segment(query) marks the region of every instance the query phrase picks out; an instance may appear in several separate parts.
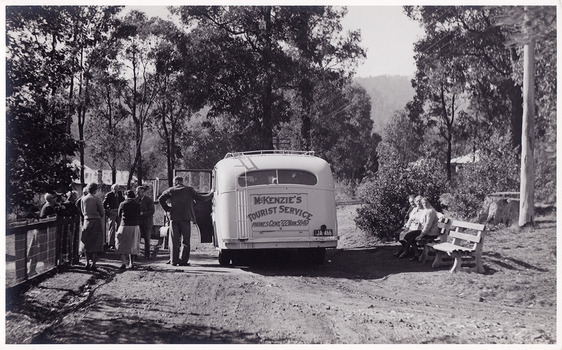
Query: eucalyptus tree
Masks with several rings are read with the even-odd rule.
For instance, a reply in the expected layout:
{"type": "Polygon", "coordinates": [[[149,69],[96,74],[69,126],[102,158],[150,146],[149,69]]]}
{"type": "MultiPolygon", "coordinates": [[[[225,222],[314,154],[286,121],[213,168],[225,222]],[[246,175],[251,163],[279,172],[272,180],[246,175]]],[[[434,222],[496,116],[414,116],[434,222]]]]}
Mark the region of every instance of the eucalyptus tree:
{"type": "Polygon", "coordinates": [[[166,159],[169,185],[172,186],[173,178],[173,173],[178,161],[185,154],[178,142],[186,132],[187,122],[195,112],[203,108],[206,99],[204,79],[199,78],[206,67],[201,65],[193,51],[194,43],[194,34],[184,31],[173,22],[154,18],[152,25],[155,42],[149,56],[155,63],[155,72],[154,82],[157,89],[158,97],[155,102],[152,124],[163,142],[166,159]]]}
{"type": "MultiPolygon", "coordinates": [[[[110,167],[113,184],[117,182],[117,170],[122,168],[131,162],[131,141],[133,137],[132,131],[129,127],[129,115],[124,104],[124,96],[125,82],[117,76],[117,72],[111,67],[116,61],[109,61],[107,65],[101,66],[92,73],[96,83],[91,88],[90,98],[93,102],[89,115],[90,121],[86,127],[85,132],[88,143],[88,152],[95,164],[101,168],[110,167]]],[[[112,49],[108,48],[106,52],[112,49]]]]}
{"type": "MultiPolygon", "coordinates": [[[[523,52],[524,60],[523,67],[516,67],[516,71],[523,72],[519,75],[523,82],[523,116],[521,144],[520,208],[519,213],[519,225],[524,226],[534,222],[535,190],[537,179],[535,169],[538,164],[551,163],[551,170],[539,175],[538,178],[550,178],[554,182],[554,170],[555,156],[550,159],[535,159],[535,154],[541,154],[540,148],[552,148],[547,142],[557,140],[551,126],[555,124],[556,114],[555,100],[556,92],[555,74],[556,70],[556,36],[556,6],[526,6],[524,7],[510,7],[503,11],[504,15],[499,21],[509,32],[510,45],[516,49],[523,52]],[[536,148],[536,141],[543,141],[542,147],[536,148]],[[536,123],[536,110],[541,117],[536,123]]],[[[547,186],[548,182],[542,182],[540,187],[549,187],[552,192],[548,197],[554,196],[554,188],[547,186]]]]}
{"type": "Polygon", "coordinates": [[[366,56],[364,49],[360,46],[361,34],[358,30],[344,33],[341,23],[342,18],[347,14],[347,9],[343,7],[319,6],[280,7],[279,11],[287,18],[286,34],[286,40],[292,47],[287,53],[295,66],[293,84],[297,93],[296,98],[300,103],[299,113],[301,117],[301,135],[305,149],[313,148],[311,133],[315,112],[313,108],[317,91],[321,89],[320,85],[330,82],[336,89],[342,89],[350,82],[357,64],[366,56]]]}
{"type": "Polygon", "coordinates": [[[202,46],[201,55],[209,60],[209,103],[212,107],[211,114],[222,115],[226,113],[232,117],[232,123],[236,124],[243,136],[241,148],[273,148],[274,129],[281,123],[289,121],[293,113],[300,113],[302,120],[302,135],[308,144],[310,139],[310,107],[314,101],[313,88],[316,81],[341,79],[356,59],[365,54],[358,45],[359,37],[356,32],[346,37],[341,34],[340,19],[346,12],[328,7],[264,6],[214,6],[210,7],[183,7],[175,9],[185,24],[197,25],[202,46]],[[300,97],[301,111],[291,107],[298,101],[287,100],[288,95],[300,97]],[[290,91],[297,91],[299,95],[290,94],[290,91]]]}
{"type": "Polygon", "coordinates": [[[6,8],[6,154],[7,213],[23,214],[20,210],[27,211],[32,210],[34,196],[39,193],[65,189],[75,175],[68,167],[69,159],[78,148],[67,129],[68,97],[68,79],[70,75],[68,58],[59,48],[60,42],[69,39],[69,33],[62,30],[68,19],[68,15],[49,7],[10,6],[6,8]]]}
{"type": "MultiPolygon", "coordinates": [[[[553,153],[549,145],[555,138],[556,107],[554,102],[556,94],[555,80],[556,62],[556,8],[552,6],[534,7],[491,6],[487,7],[406,7],[407,14],[424,25],[426,36],[416,45],[418,72],[415,83],[423,88],[416,91],[428,90],[434,91],[439,87],[424,79],[434,71],[420,68],[426,67],[428,62],[443,62],[447,64],[462,62],[465,82],[460,87],[469,101],[469,107],[463,114],[466,118],[455,130],[458,139],[456,144],[459,149],[468,142],[478,146],[485,153],[499,158],[491,160],[499,163],[507,158],[511,161],[501,163],[511,167],[505,177],[513,176],[519,166],[510,158],[495,154],[497,150],[484,148],[506,145],[500,138],[511,136],[511,147],[520,153],[520,145],[525,150],[521,154],[521,201],[529,210],[522,221],[532,221],[533,193],[533,184],[542,181],[543,187],[554,191],[554,156],[545,156],[540,160],[542,176],[536,177],[533,172],[535,154],[553,153]],[[523,77],[523,48],[534,42],[540,42],[536,50],[526,49],[526,57],[535,58],[536,65],[527,65],[530,71],[536,71],[536,83],[528,82],[525,91],[537,92],[536,98],[529,93],[524,101],[522,95],[523,77]],[[525,120],[531,118],[531,124],[522,124],[523,111],[538,110],[537,126],[533,125],[534,116],[532,112],[525,113],[525,120]],[[534,150],[534,135],[539,137],[541,148],[534,150]],[[491,135],[502,135],[496,143],[487,142],[491,135]],[[532,125],[523,130],[522,125],[532,125]]],[[[427,108],[428,94],[418,93],[411,109],[413,120],[418,115],[425,119],[429,114],[427,108]]],[[[472,198],[483,199],[485,190],[495,190],[478,184],[480,193],[471,193],[472,198]]],[[[514,188],[495,188],[500,191],[515,190],[514,188]]],[[[496,181],[495,186],[503,186],[496,181]]],[[[512,187],[514,181],[508,181],[512,187]]]]}
{"type": "MultiPolygon", "coordinates": [[[[490,54],[486,49],[495,53],[499,52],[504,54],[497,56],[505,59],[506,49],[500,50],[501,41],[491,50],[487,42],[487,30],[479,28],[479,32],[472,28],[473,22],[480,23],[480,9],[476,8],[450,7],[405,7],[407,14],[422,24],[426,35],[416,43],[414,48],[417,70],[413,83],[416,93],[414,100],[409,106],[411,118],[417,119],[427,128],[436,127],[446,145],[445,159],[447,178],[451,178],[451,160],[455,143],[454,136],[459,133],[457,126],[460,116],[469,117],[468,106],[463,106],[463,102],[471,92],[473,97],[483,95],[481,90],[472,89],[469,94],[467,87],[472,85],[486,89],[491,86],[491,90],[497,91],[497,87],[483,72],[483,60],[493,68],[501,66],[490,60],[491,56],[502,64],[509,73],[509,62],[505,62],[490,54]]],[[[502,106],[504,99],[486,104],[474,104],[487,108],[488,122],[493,122],[500,110],[489,106],[502,106]]],[[[478,115],[478,107],[472,107],[474,115],[478,115]]],[[[484,124],[479,124],[475,129],[480,129],[484,124]]],[[[463,125],[471,122],[464,120],[463,125]]],[[[474,118],[472,122],[480,119],[474,118]]]]}
{"type": "Polygon", "coordinates": [[[84,172],[86,143],[85,138],[85,129],[92,102],[90,94],[93,84],[93,72],[99,65],[103,65],[106,61],[104,49],[106,46],[115,24],[115,15],[121,11],[122,7],[112,6],[77,6],[72,8],[73,13],[72,22],[72,40],[69,44],[73,70],[70,80],[70,98],[72,111],[77,120],[79,137],[79,155],[81,167],[80,172],[80,183],[84,185],[84,172]]]}
{"type": "Polygon", "coordinates": [[[132,122],[133,136],[133,147],[132,152],[134,156],[129,166],[129,177],[127,183],[127,187],[131,185],[132,178],[136,172],[139,186],[142,182],[144,177],[142,164],[143,160],[142,147],[146,130],[153,112],[154,103],[158,94],[158,90],[155,81],[155,61],[149,56],[154,44],[154,35],[152,31],[152,21],[148,21],[145,14],[136,10],[128,13],[121,21],[115,32],[114,40],[119,49],[116,58],[120,63],[119,68],[119,77],[125,81],[123,97],[123,101],[132,122]]]}
{"type": "Polygon", "coordinates": [[[346,85],[343,89],[335,88],[333,83],[326,83],[321,86],[317,86],[317,97],[313,107],[317,112],[313,113],[311,137],[316,152],[331,164],[336,177],[343,180],[350,180],[358,183],[369,173],[375,172],[378,163],[375,150],[380,139],[378,135],[372,133],[373,122],[370,116],[371,105],[370,98],[364,88],[356,84],[346,85]]]}
{"type": "MultiPolygon", "coordinates": [[[[405,11],[408,16],[422,24],[426,34],[415,46],[418,72],[414,82],[425,89],[435,91],[437,87],[428,85],[423,79],[434,61],[449,64],[461,62],[465,83],[461,86],[469,103],[467,111],[472,119],[463,122],[463,130],[467,137],[475,138],[475,143],[480,142],[479,137],[485,137],[495,129],[502,129],[512,134],[512,147],[518,147],[521,143],[521,121],[523,111],[522,88],[522,46],[514,45],[517,41],[517,34],[522,32],[513,24],[522,23],[521,16],[517,19],[513,13],[522,11],[523,7],[495,6],[488,7],[478,6],[406,6],[405,11]]],[[[540,69],[545,73],[543,83],[538,87],[546,89],[544,98],[552,97],[553,85],[547,77],[552,77],[553,57],[553,46],[555,30],[552,20],[555,16],[555,11],[550,11],[550,15],[546,14],[542,21],[543,32],[550,41],[545,41],[541,48],[544,53],[539,55],[540,69]]],[[[416,99],[418,104],[413,103],[410,107],[418,107],[414,113],[422,114],[419,103],[427,100],[428,96],[417,91],[416,99]]]]}
{"type": "Polygon", "coordinates": [[[7,108],[8,191],[11,205],[29,204],[35,193],[55,190],[66,190],[75,175],[68,165],[78,146],[83,146],[83,138],[77,143],[72,139],[71,126],[74,117],[83,118],[88,105],[87,84],[90,54],[106,33],[111,16],[119,10],[114,7],[32,6],[9,6],[7,10],[6,24],[7,34],[7,108]]]}

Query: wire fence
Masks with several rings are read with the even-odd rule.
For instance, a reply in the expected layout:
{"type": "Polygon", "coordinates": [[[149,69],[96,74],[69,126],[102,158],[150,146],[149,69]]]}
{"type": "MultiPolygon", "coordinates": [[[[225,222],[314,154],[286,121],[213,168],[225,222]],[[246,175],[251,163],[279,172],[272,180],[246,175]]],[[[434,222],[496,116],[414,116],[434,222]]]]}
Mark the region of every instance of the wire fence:
{"type": "Polygon", "coordinates": [[[79,249],[80,219],[78,215],[70,217],[52,217],[31,223],[25,222],[15,223],[7,227],[6,234],[6,288],[14,287],[38,276],[51,271],[61,265],[78,263],[79,257],[79,249]]]}

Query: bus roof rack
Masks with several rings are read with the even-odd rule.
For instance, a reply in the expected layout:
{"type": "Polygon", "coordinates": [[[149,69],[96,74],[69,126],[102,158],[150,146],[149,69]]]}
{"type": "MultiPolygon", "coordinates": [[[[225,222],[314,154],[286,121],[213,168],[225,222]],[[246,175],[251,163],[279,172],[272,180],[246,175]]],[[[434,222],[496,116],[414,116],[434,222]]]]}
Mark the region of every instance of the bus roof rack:
{"type": "Polygon", "coordinates": [[[285,150],[254,150],[256,151],[234,152],[230,152],[226,154],[224,158],[234,158],[246,156],[251,155],[265,155],[269,154],[284,155],[297,155],[310,156],[314,156],[314,151],[307,151],[285,150]]]}

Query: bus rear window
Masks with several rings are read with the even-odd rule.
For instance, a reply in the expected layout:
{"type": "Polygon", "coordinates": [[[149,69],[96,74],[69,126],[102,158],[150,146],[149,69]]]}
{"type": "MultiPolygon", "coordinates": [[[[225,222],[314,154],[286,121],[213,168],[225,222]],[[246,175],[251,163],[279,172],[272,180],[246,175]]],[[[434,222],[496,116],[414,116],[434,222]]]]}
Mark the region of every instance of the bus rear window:
{"type": "Polygon", "coordinates": [[[317,185],[317,177],[313,174],[309,172],[300,170],[280,170],[267,170],[249,171],[239,176],[238,181],[239,186],[243,187],[252,186],[274,184],[289,184],[312,185],[317,185]]]}

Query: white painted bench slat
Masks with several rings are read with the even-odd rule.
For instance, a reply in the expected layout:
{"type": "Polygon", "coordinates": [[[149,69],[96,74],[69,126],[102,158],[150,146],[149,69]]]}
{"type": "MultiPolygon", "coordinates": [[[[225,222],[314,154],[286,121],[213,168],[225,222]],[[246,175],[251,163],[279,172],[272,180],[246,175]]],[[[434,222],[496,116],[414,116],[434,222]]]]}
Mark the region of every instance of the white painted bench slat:
{"type": "Polygon", "coordinates": [[[450,224],[447,239],[442,238],[440,243],[429,244],[427,249],[432,249],[436,251],[436,256],[432,266],[437,267],[443,264],[442,255],[445,253],[454,258],[453,266],[450,271],[452,273],[460,271],[462,263],[462,259],[467,257],[474,258],[475,266],[471,269],[480,273],[484,272],[482,261],[482,253],[485,225],[453,220],[450,224]],[[466,231],[472,232],[476,231],[474,235],[466,231]]]}

